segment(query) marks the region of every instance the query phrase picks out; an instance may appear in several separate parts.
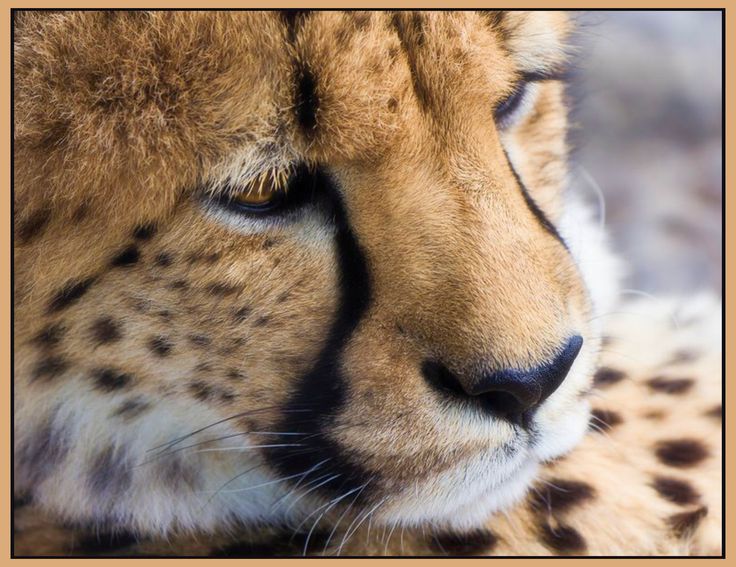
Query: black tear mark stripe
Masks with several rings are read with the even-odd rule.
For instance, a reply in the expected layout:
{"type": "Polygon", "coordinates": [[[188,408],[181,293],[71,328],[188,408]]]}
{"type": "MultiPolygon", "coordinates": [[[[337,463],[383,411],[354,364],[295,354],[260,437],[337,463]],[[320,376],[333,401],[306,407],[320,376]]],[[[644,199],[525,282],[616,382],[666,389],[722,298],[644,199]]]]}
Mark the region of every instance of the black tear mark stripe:
{"type": "Polygon", "coordinates": [[[566,243],[558,232],[556,228],[532,198],[527,188],[514,166],[506,150],[504,149],[504,154],[509,167],[520,190],[528,208],[532,213],[543,228],[560,242],[565,248],[569,250],[566,243]]]}
{"type": "MultiPolygon", "coordinates": [[[[363,502],[369,489],[361,487],[371,479],[371,475],[359,464],[348,457],[340,446],[328,436],[329,429],[346,400],[346,382],[341,370],[341,360],[344,349],[368,308],[371,300],[371,285],[365,255],[349,224],[347,213],[338,190],[330,178],[320,170],[316,170],[314,183],[321,184],[319,194],[324,195],[325,205],[331,209],[327,217],[334,219],[336,230],[335,238],[337,262],[339,268],[338,309],[321,351],[313,367],[297,381],[297,387],[286,404],[279,431],[303,433],[302,448],[276,447],[268,450],[266,454],[271,465],[284,476],[304,474],[312,470],[306,477],[296,478],[291,482],[303,485],[325,483],[316,490],[328,494],[343,493],[356,488],[355,502],[363,502]]],[[[293,444],[293,437],[282,436],[277,444],[293,444]]],[[[352,494],[345,502],[353,502],[352,494]]]]}

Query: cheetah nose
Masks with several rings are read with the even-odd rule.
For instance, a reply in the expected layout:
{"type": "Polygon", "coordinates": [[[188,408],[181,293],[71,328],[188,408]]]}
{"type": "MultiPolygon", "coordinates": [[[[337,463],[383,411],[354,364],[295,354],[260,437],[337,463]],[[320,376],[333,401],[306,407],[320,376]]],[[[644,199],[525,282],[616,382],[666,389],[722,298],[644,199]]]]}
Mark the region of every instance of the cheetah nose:
{"type": "Polygon", "coordinates": [[[474,377],[459,377],[452,373],[443,365],[432,362],[424,364],[423,371],[425,377],[431,385],[443,392],[474,401],[487,411],[521,425],[527,425],[533,411],[543,403],[563,382],[580,351],[583,341],[581,336],[575,335],[570,338],[554,359],[529,370],[511,369],[500,370],[474,377]]]}

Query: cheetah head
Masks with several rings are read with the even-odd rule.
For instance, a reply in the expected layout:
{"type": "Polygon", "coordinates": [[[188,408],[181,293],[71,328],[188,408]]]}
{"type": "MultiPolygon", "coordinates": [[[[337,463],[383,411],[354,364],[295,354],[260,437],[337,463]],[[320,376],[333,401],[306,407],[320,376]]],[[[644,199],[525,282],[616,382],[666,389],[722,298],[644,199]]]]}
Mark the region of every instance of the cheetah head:
{"type": "Polygon", "coordinates": [[[585,433],[588,417],[587,394],[600,340],[596,319],[610,293],[610,260],[587,213],[566,196],[566,115],[560,74],[570,25],[564,13],[483,13],[293,12],[18,13],[15,25],[15,476],[17,489],[68,520],[128,526],[141,531],[205,530],[235,522],[250,524],[315,521],[335,514],[387,524],[471,527],[522,496],[539,463],[569,451],[585,433]]]}

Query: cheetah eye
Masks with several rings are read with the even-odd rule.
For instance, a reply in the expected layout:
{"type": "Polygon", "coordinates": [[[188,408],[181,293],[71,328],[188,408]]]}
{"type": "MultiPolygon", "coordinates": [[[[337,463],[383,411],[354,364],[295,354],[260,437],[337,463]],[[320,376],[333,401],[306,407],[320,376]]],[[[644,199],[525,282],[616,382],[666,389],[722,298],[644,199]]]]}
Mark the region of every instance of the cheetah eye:
{"type": "Polygon", "coordinates": [[[494,111],[494,118],[499,129],[504,130],[509,128],[518,122],[533,101],[535,88],[536,86],[533,81],[524,80],[515,86],[513,91],[497,105],[494,111]]]}
{"type": "Polygon", "coordinates": [[[271,212],[277,209],[284,203],[286,196],[286,191],[290,176],[286,171],[266,171],[243,185],[227,187],[224,193],[223,201],[231,208],[238,211],[252,213],[258,213],[271,212]]]}

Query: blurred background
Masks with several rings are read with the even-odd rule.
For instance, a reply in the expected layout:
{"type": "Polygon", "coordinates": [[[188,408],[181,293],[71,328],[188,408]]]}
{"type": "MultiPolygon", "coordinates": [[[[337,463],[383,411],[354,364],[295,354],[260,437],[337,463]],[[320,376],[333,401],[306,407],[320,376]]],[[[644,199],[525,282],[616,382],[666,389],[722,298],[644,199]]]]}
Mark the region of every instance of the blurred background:
{"type": "Polygon", "coordinates": [[[631,270],[625,286],[658,295],[669,292],[686,293],[706,288],[722,294],[722,17],[720,12],[676,11],[589,12],[580,14],[577,59],[570,88],[573,104],[571,141],[577,146],[573,156],[573,183],[596,200],[596,184],[605,198],[606,222],[615,248],[627,261],[631,270]]]}

